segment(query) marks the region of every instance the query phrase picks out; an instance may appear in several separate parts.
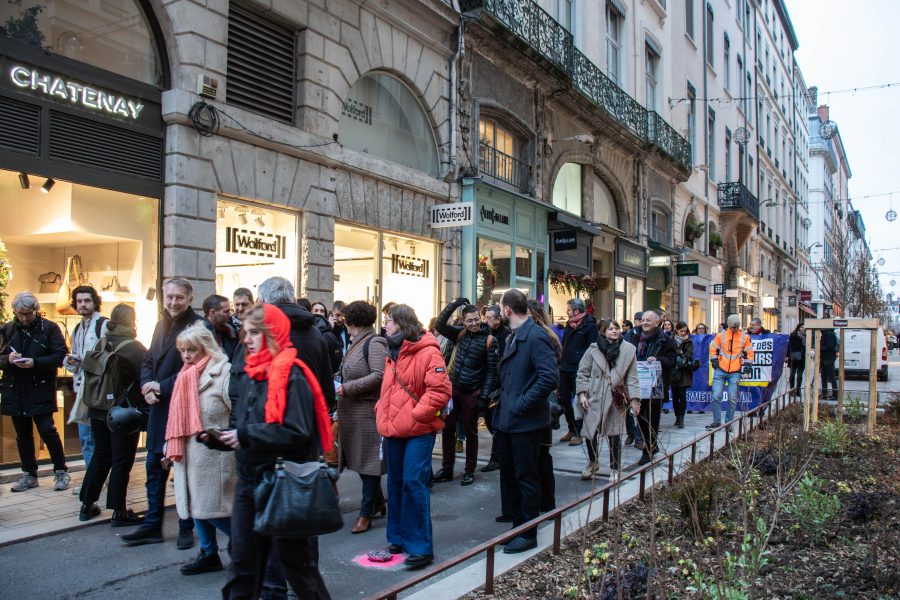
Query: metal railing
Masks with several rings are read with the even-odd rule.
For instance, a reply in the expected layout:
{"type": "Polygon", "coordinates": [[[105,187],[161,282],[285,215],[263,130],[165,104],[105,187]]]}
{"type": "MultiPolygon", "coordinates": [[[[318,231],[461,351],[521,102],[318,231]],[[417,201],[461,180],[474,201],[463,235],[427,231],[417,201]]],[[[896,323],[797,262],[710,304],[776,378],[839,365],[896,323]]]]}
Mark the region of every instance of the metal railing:
{"type": "Polygon", "coordinates": [[[757,199],[746,186],[739,182],[718,183],[718,202],[720,210],[743,210],[749,214],[754,220],[759,221],[759,203],[757,199]]]}
{"type": "Polygon", "coordinates": [[[530,191],[531,166],[527,163],[494,148],[484,141],[479,141],[479,169],[480,173],[511,185],[526,193],[530,191]]]}
{"type": "MultiPolygon", "coordinates": [[[[603,110],[638,137],[649,140],[647,111],[644,107],[612,81],[601,69],[579,50],[574,49],[571,73],[573,86],[593,103],[603,110]]],[[[689,160],[686,166],[690,167],[689,160]]]]}
{"type": "Polygon", "coordinates": [[[670,229],[662,227],[652,226],[650,229],[650,239],[656,242],[660,242],[666,244],[671,244],[671,233],[670,229]]]}
{"type": "MultiPolygon", "coordinates": [[[[495,556],[497,546],[501,545],[547,521],[553,521],[553,533],[552,554],[559,555],[561,550],[563,513],[568,512],[602,494],[602,520],[608,521],[610,513],[610,498],[618,486],[635,477],[639,477],[638,500],[644,501],[648,489],[647,482],[648,472],[663,463],[667,464],[666,484],[671,485],[675,477],[675,457],[690,449],[690,464],[696,464],[714,455],[716,451],[715,443],[716,435],[724,432],[726,448],[733,440],[732,426],[737,425],[737,438],[749,433],[772,416],[776,412],[780,412],[791,403],[792,387],[729,422],[709,431],[669,452],[654,459],[650,463],[628,473],[623,473],[619,481],[611,481],[568,503],[545,513],[537,518],[482,543],[458,555],[440,563],[406,580],[365,598],[365,600],[397,600],[399,593],[416,586],[469,560],[485,554],[485,567],[484,590],[486,594],[494,594],[495,556]],[[709,453],[698,459],[697,449],[705,444],[708,437],[709,453]]],[[[779,385],[786,378],[782,376],[775,388],[786,387],[779,385]]],[[[652,481],[650,488],[661,482],[652,481]]]]}
{"type": "Polygon", "coordinates": [[[690,143],[682,137],[656,112],[648,112],[648,136],[651,142],[678,164],[683,167],[691,168],[691,150],[690,143]]]}

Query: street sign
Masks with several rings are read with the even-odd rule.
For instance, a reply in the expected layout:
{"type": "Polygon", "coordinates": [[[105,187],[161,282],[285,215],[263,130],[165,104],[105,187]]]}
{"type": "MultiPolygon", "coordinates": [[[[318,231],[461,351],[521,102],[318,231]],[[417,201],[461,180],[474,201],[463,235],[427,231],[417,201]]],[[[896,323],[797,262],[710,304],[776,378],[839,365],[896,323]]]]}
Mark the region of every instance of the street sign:
{"type": "Polygon", "coordinates": [[[849,324],[847,319],[835,319],[831,321],[833,322],[832,323],[835,328],[843,328],[848,327],[848,323],[849,324]]]}
{"type": "Polygon", "coordinates": [[[728,298],[738,298],[739,296],[739,290],[736,288],[732,288],[730,289],[726,289],[725,292],[725,296],[728,298]]]}
{"type": "Polygon", "coordinates": [[[676,265],[676,275],[681,277],[699,276],[699,263],[681,263],[676,265]]]}
{"type": "Polygon", "coordinates": [[[713,294],[716,295],[724,295],[725,291],[725,285],[723,284],[713,284],[713,294]]]}
{"type": "Polygon", "coordinates": [[[672,258],[668,255],[663,256],[650,256],[649,261],[649,267],[669,267],[672,262],[672,258]]]}
{"type": "Polygon", "coordinates": [[[472,225],[474,221],[474,203],[470,202],[461,202],[450,204],[441,204],[432,206],[430,210],[430,224],[432,228],[439,228],[454,227],[468,225],[472,225]]]}
{"type": "Polygon", "coordinates": [[[800,301],[808,303],[811,302],[811,291],[800,291],[800,301]]]}

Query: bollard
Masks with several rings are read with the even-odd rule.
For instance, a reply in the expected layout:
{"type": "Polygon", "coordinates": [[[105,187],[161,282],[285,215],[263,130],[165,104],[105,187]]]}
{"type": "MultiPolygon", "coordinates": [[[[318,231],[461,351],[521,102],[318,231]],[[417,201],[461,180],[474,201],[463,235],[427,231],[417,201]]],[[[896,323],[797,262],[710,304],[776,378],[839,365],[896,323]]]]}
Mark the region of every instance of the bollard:
{"type": "Polygon", "coordinates": [[[491,545],[486,551],[486,563],[485,586],[485,592],[488,594],[493,594],[494,590],[494,569],[495,547],[491,545]]]}

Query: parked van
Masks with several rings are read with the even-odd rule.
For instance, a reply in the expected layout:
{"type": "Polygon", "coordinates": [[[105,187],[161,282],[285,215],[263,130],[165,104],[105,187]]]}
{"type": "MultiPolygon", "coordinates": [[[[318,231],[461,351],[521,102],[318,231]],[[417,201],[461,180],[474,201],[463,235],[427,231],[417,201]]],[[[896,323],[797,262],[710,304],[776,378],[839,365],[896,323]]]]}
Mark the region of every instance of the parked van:
{"type": "MultiPolygon", "coordinates": [[[[850,319],[849,327],[844,331],[844,366],[846,375],[858,375],[868,378],[870,369],[871,337],[871,330],[852,330],[853,319],[850,319]]],[[[878,381],[888,381],[888,353],[886,337],[883,328],[878,328],[877,333],[877,358],[876,367],[878,381]]]]}

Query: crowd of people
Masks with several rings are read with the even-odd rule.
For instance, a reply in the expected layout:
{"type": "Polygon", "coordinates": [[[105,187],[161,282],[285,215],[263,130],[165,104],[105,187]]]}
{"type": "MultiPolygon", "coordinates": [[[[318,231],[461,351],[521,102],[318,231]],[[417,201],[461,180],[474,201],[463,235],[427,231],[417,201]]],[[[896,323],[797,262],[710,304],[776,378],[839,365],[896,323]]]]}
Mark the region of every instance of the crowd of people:
{"type": "MultiPolygon", "coordinates": [[[[228,535],[230,563],[224,598],[284,597],[289,586],[310,598],[330,597],[318,569],[318,538],[265,536],[253,531],[259,500],[253,495],[261,475],[282,459],[304,463],[324,462],[357,473],[363,489],[360,510],[350,532],[364,534],[378,516],[386,516],[387,552],[406,555],[405,565],[417,569],[434,561],[429,492],[433,485],[454,481],[458,443],[465,435],[462,487],[475,482],[480,421],[493,436],[489,461],[479,472],[500,471],[500,521],[517,527],[556,507],[551,449],[554,430],[566,421],[561,443],[584,446],[589,460],[581,477],[620,476],[624,444],[642,451],[639,465],[647,464],[659,450],[660,414],[671,396],[678,429],[685,427],[686,394],[698,365],[688,324],[668,320],[664,311],[647,310],[621,325],[610,318],[598,322],[580,298],[568,300],[566,325],[554,327],[541,304],[513,288],[505,292],[497,305],[478,308],[463,297],[447,305],[426,329],[409,305],[390,303],[382,307],[382,331],[376,331],[377,308],[364,301],[322,303],[296,298],[291,282],[272,276],[255,290],[238,289],[231,298],[209,295],[195,312],[192,282],[181,278],[168,280],[162,288],[163,311],[147,349],[136,338],[135,310],[124,303],[113,308],[109,319],[100,315],[101,299],[90,285],[72,290],[72,307],[81,317],[69,348],[58,324],[41,317],[38,298],[26,291],[13,298],[14,320],[0,328],[1,412],[13,418],[23,474],[11,489],[18,493],[39,486],[32,428],[35,424],[53,461],[55,490],[68,489],[70,480],[59,434],[54,426],[57,368],[71,371],[76,399],[68,421],[77,424],[87,470],[78,493],[82,521],[102,514],[97,502],[108,478],[106,508],[112,509],[112,527],[137,527],[120,538],[130,546],[163,542],[164,493],[173,470],[180,550],[199,542],[199,554],[180,568],[185,576],[224,569],[217,533],[228,535]],[[147,511],[140,516],[127,508],[127,489],[141,431],[145,431],[147,511]],[[433,473],[431,456],[441,432],[442,466],[433,473]],[[650,364],[656,378],[650,386],[640,385],[639,371],[650,364]],[[602,443],[609,447],[609,473],[599,468],[602,443]],[[97,394],[97,364],[102,362],[105,392],[97,394]]],[[[719,398],[728,390],[727,421],[733,417],[736,386],[753,357],[748,334],[761,332],[757,319],[743,332],[737,315],[731,315],[709,345],[714,364],[712,428],[720,426],[719,398]]],[[[536,527],[509,541],[503,552],[521,553],[536,546],[536,527]]],[[[708,333],[702,323],[692,333],[708,333]]]]}

